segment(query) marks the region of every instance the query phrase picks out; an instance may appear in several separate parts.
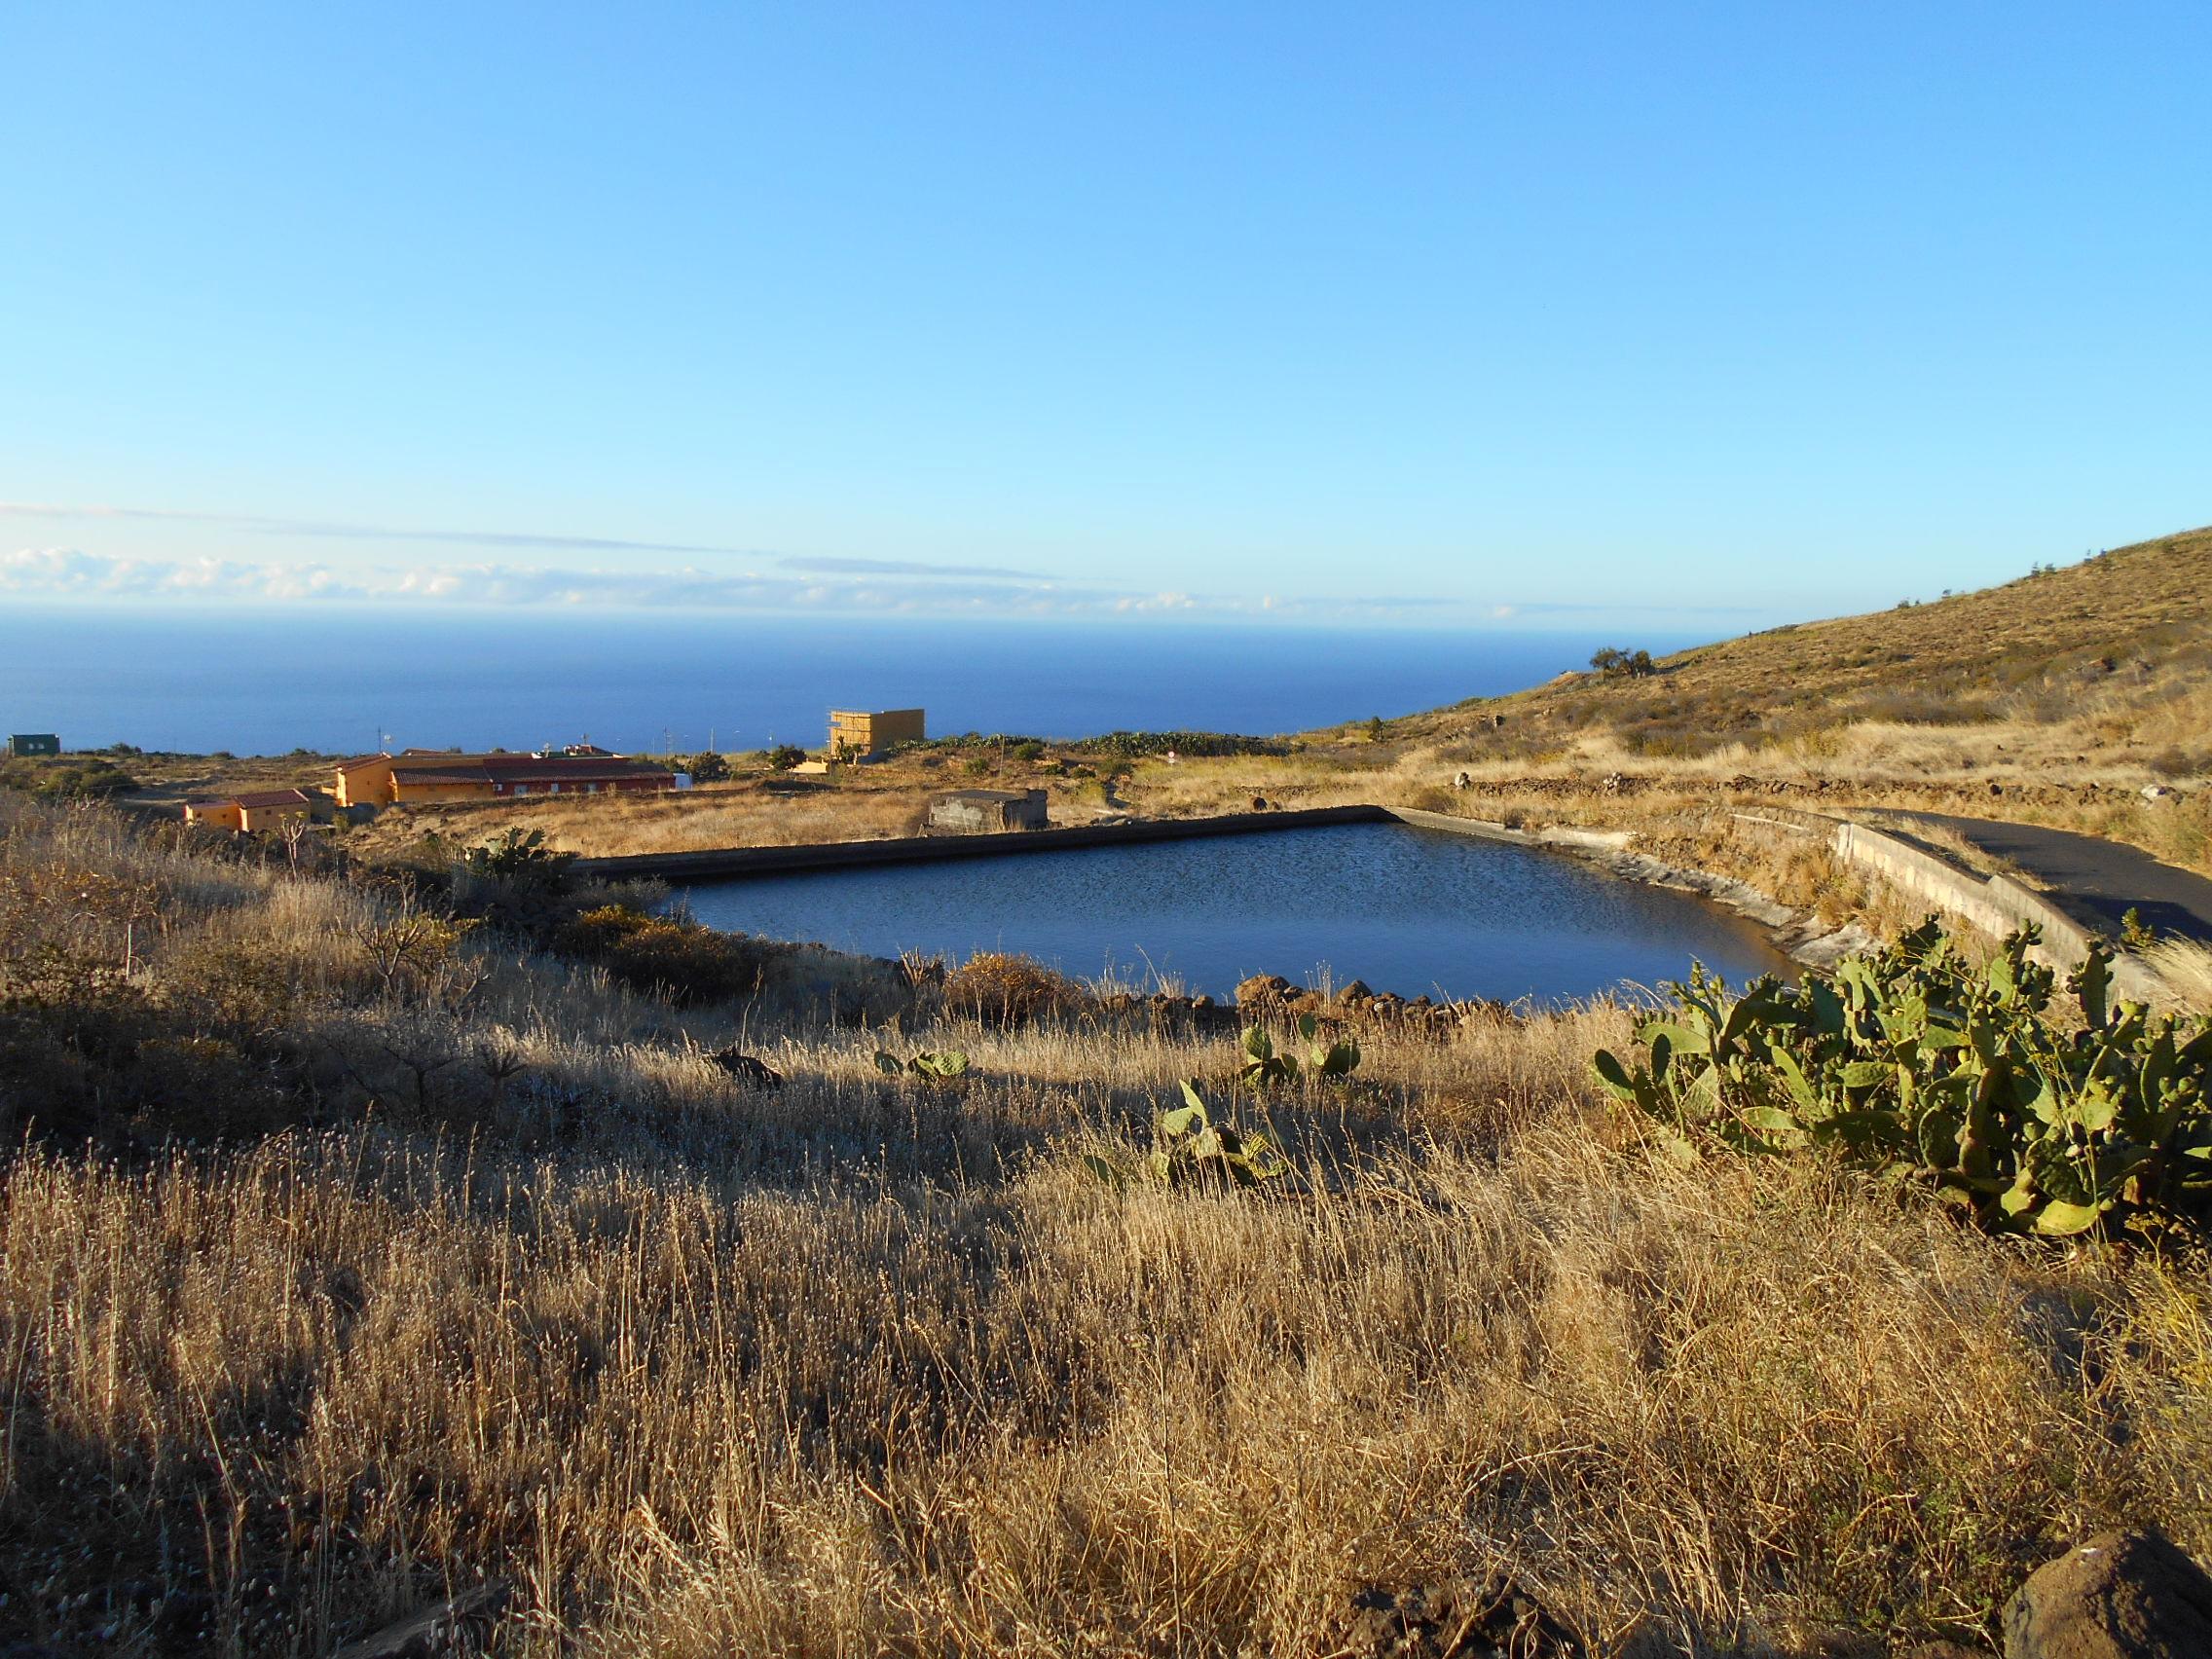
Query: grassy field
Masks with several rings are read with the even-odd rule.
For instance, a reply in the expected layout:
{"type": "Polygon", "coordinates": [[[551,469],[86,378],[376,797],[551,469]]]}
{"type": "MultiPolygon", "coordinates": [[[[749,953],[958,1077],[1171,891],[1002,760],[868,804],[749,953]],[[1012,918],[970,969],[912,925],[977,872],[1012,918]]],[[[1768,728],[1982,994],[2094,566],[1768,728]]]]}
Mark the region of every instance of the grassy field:
{"type": "MultiPolygon", "coordinates": [[[[158,813],[211,789],[325,781],[326,759],[109,756],[139,814],[0,794],[0,1638],[122,1654],[314,1652],[477,1584],[510,1586],[493,1646],[511,1654],[1380,1654],[1353,1598],[1512,1578],[1595,1651],[1867,1654],[1936,1632],[1986,1643],[1997,1605],[2028,1567],[2098,1525],[2155,1522],[2201,1557],[2212,1545],[2212,1276],[2201,1251],[2004,1242],[1818,1160],[1669,1159],[1599,1093],[1589,1058],[1629,1034],[1622,1007],[1366,1032],[1355,1078],[1251,1095],[1231,1038],[1158,1007],[1114,1008],[1012,962],[970,974],[685,933],[623,909],[650,892],[548,888],[457,871],[455,855],[515,827],[595,853],[909,834],[932,789],[1046,787],[1057,821],[1382,800],[1508,821],[1613,825],[1667,861],[1729,872],[1831,921],[1912,919],[1784,821],[1791,808],[1943,807],[2099,830],[2205,869],[2208,537],[2200,532],[1961,599],[1728,642],[1617,680],[1585,675],[1515,697],[1203,761],[940,745],[811,785],[753,772],[681,796],[394,812],[337,840],[290,849],[180,832],[158,813]],[[1135,1168],[1181,1078],[1285,1146],[1294,1173],[1264,1191],[1101,1181],[1091,1164],[1135,1168]],[[970,1053],[959,1083],[880,1072],[876,1050],[970,1053]],[[734,1044],[785,1079],[750,1089],[711,1056],[734,1044]]],[[[2165,972],[2212,1003],[2212,957],[2168,945],[2165,972]]]]}
{"type": "Polygon", "coordinates": [[[1074,1002],[1036,1021],[975,1017],[925,977],[811,952],[773,958],[754,995],[670,1002],[555,949],[525,906],[471,931],[440,920],[465,894],[361,867],[349,880],[0,794],[0,1102],[10,1154],[0,1185],[0,1637],[115,1652],[316,1653],[393,1615],[493,1578],[513,1584],[501,1653],[1357,1653],[1353,1595],[1512,1575],[1562,1622],[1628,1651],[1882,1652],[1892,1637],[1979,1633],[2026,1567],[2098,1524],[2154,1521],[2201,1555],[2212,1543],[2212,1279],[2197,1257],[1997,1242],[1818,1162],[1671,1161],[1595,1093],[1589,1054],[1627,1034],[1618,1007],[1471,1023],[1442,1041],[1372,1032],[1356,1078],[1255,1098],[1233,1087],[1233,1043],[1074,1002]],[[1269,1192],[1104,1184],[1085,1158],[1133,1162],[1183,1076],[1282,1137],[1296,1176],[1269,1192]],[[966,1050],[973,1076],[951,1087],[878,1072],[875,1048],[966,1050]],[[781,1089],[746,1090],[706,1056],[735,1040],[786,1077],[781,1089]]]}

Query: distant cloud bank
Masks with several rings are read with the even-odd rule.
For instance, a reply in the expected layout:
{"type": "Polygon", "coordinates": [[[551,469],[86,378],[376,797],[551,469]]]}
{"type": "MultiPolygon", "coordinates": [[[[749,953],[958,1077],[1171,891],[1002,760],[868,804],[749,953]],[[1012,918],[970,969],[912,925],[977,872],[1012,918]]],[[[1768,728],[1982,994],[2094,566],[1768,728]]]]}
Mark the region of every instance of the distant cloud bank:
{"type": "Polygon", "coordinates": [[[313,561],[129,557],[68,547],[26,548],[0,556],[0,595],[76,599],[427,604],[497,607],[572,607],[1080,617],[1127,615],[1265,616],[1313,620],[1502,622],[1627,614],[1753,615],[1753,608],[1474,602],[1434,595],[1299,598],[1150,592],[1087,584],[999,566],[775,553],[715,545],[497,531],[428,530],[180,510],[0,501],[0,518],[189,524],[241,534],[609,555],[649,553],[743,560],[758,568],[739,571],[694,569],[609,570],[498,562],[413,564],[339,569],[313,561]]]}
{"type": "MultiPolygon", "coordinates": [[[[1381,617],[1425,602],[1387,600],[1303,602],[1211,598],[1177,592],[1145,593],[1051,581],[980,579],[989,570],[880,562],[881,573],[715,572],[697,570],[598,571],[503,564],[437,565],[341,571],[323,565],[216,559],[173,560],[124,558],[66,547],[0,554],[0,593],[30,597],[133,600],[414,603],[515,607],[609,607],[1069,616],[1133,614],[1342,613],[1347,608],[1381,617]]],[[[875,571],[880,565],[867,561],[793,561],[802,571],[818,565],[875,571]]]]}

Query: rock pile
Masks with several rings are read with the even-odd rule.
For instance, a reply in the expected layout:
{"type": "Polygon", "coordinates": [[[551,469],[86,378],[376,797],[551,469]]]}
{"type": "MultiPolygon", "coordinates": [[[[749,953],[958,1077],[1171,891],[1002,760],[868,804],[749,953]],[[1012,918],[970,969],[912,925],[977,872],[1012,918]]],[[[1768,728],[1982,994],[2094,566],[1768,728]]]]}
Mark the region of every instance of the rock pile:
{"type": "Polygon", "coordinates": [[[1342,1026],[1365,1025],[1443,1038],[1471,1025],[1504,1023],[1516,1017],[1504,1004],[1483,999],[1436,1002],[1425,996],[1409,1000],[1390,992],[1375,993],[1363,980],[1353,979],[1328,996],[1298,986],[1280,976],[1261,975],[1244,979],[1236,988],[1236,1010],[1244,1020],[1293,1019],[1306,1014],[1326,1024],[1342,1026]]]}

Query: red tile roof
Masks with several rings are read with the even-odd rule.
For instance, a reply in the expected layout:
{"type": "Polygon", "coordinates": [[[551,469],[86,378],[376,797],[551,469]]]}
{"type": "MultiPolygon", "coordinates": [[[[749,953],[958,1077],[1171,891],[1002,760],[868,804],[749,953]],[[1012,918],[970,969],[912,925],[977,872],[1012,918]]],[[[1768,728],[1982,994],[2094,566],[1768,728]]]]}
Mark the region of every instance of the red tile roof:
{"type": "Polygon", "coordinates": [[[673,781],[673,774],[664,768],[616,757],[540,757],[519,754],[515,756],[469,756],[458,763],[450,759],[440,763],[395,763],[392,775],[396,783],[420,785],[427,783],[503,783],[507,784],[580,783],[652,779],[673,781]]]}
{"type": "Polygon", "coordinates": [[[289,805],[311,804],[311,797],[301,790],[295,788],[290,790],[259,792],[236,795],[228,798],[236,805],[249,809],[289,805]]]}

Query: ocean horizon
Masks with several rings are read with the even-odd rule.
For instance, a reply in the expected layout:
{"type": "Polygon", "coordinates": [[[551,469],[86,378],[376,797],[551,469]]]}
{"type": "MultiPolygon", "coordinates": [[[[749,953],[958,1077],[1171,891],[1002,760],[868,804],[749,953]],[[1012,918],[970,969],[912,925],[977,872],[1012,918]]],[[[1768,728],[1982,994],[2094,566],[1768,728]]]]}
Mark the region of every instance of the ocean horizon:
{"type": "Polygon", "coordinates": [[[1337,629],[1301,625],[937,620],[637,611],[437,610],[359,606],[213,611],[170,607],[124,609],[12,604],[0,610],[0,728],[59,733],[66,747],[248,754],[365,751],[387,746],[517,748],[589,740],[624,752],[752,750],[782,742],[820,746],[830,707],[925,708],[931,735],[1005,732],[1069,740],[1115,730],[1203,730],[1272,735],[1410,713],[1524,688],[1586,664],[1601,645],[1674,650],[1693,641],[1575,631],[1337,629]]]}

